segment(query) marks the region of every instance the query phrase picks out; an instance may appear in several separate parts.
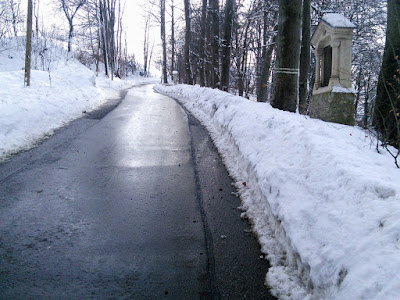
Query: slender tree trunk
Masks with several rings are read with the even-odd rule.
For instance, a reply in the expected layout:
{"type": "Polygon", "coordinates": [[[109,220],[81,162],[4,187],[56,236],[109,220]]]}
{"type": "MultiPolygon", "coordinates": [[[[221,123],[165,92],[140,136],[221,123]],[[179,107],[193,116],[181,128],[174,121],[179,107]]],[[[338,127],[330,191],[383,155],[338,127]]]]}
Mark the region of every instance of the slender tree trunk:
{"type": "Polygon", "coordinates": [[[161,18],[161,36],[163,53],[162,56],[163,57],[162,62],[162,71],[163,83],[168,83],[167,72],[167,63],[166,46],[166,42],[165,23],[165,0],[160,0],[161,18]]]}
{"type": "Polygon", "coordinates": [[[96,52],[94,44],[93,39],[94,38],[92,32],[92,24],[91,20],[90,11],[91,10],[87,9],[87,19],[89,31],[90,45],[90,46],[92,53],[93,56],[96,57],[96,52]]]}
{"type": "Polygon", "coordinates": [[[212,86],[212,76],[213,72],[212,59],[212,42],[213,38],[212,31],[212,20],[211,1],[213,0],[208,0],[207,8],[206,23],[206,30],[205,49],[204,47],[205,53],[205,59],[204,63],[205,67],[205,86],[210,87],[212,86]]]}
{"type": "Polygon", "coordinates": [[[210,0],[211,8],[211,36],[212,34],[211,41],[212,56],[211,69],[212,67],[211,74],[211,88],[215,88],[220,86],[219,77],[219,0],[210,0]]]}
{"type": "Polygon", "coordinates": [[[221,69],[221,89],[225,91],[229,91],[230,68],[231,58],[231,47],[232,27],[234,3],[234,0],[227,0],[225,6],[224,34],[222,45],[221,69]]]}
{"type": "Polygon", "coordinates": [[[247,99],[248,95],[248,89],[249,85],[248,83],[249,79],[248,72],[248,67],[249,57],[248,52],[250,51],[246,51],[246,54],[243,61],[243,70],[242,72],[244,76],[243,77],[244,97],[245,96],[247,99]]]}
{"type": "Polygon", "coordinates": [[[239,96],[243,96],[245,90],[246,72],[247,67],[248,47],[248,33],[250,26],[251,22],[247,22],[244,32],[243,36],[244,36],[242,56],[241,58],[241,62],[238,64],[240,65],[238,79],[238,92],[239,96]]]}
{"type": "MultiPolygon", "coordinates": [[[[259,88],[257,96],[257,102],[266,102],[267,100],[268,85],[270,73],[273,52],[276,46],[277,40],[277,34],[273,33],[272,39],[268,42],[266,33],[268,30],[268,12],[264,8],[264,41],[265,47],[263,52],[261,72],[259,83],[259,88]]],[[[275,24],[273,30],[275,33],[278,29],[277,18],[278,20],[278,13],[276,12],[273,16],[273,24],[275,24]]]]}
{"type": "Polygon", "coordinates": [[[257,63],[257,71],[258,69],[257,77],[257,81],[256,79],[257,85],[256,93],[257,95],[257,101],[261,102],[260,100],[260,96],[262,92],[263,87],[262,80],[263,80],[262,75],[264,67],[264,62],[266,57],[266,53],[268,41],[268,33],[267,35],[268,29],[268,11],[266,6],[267,2],[263,0],[263,7],[262,5],[263,13],[263,21],[262,42],[262,52],[261,57],[257,63]]]}
{"type": "Polygon", "coordinates": [[[207,23],[206,25],[207,13],[207,0],[202,0],[201,21],[201,25],[200,23],[201,29],[199,51],[199,56],[200,60],[199,65],[199,74],[200,86],[204,86],[206,85],[205,80],[205,54],[206,48],[205,50],[206,36],[206,29],[207,23]]]}
{"type": "Polygon", "coordinates": [[[267,101],[268,89],[268,84],[270,76],[271,66],[274,49],[276,48],[277,40],[277,34],[274,34],[271,43],[268,47],[265,53],[265,57],[263,60],[263,66],[260,83],[261,84],[259,96],[257,100],[259,102],[265,102],[267,101]]]}
{"type": "Polygon", "coordinates": [[[271,105],[276,108],[283,110],[295,112],[297,107],[298,91],[299,62],[300,48],[301,43],[300,38],[301,28],[302,0],[279,0],[279,7],[278,41],[276,57],[276,64],[274,73],[273,90],[271,105]]]}
{"type": "Polygon", "coordinates": [[[148,69],[147,69],[149,74],[150,74],[150,70],[153,53],[154,47],[154,41],[153,41],[151,49],[149,54],[148,65],[148,69]]]}
{"type": "Polygon", "coordinates": [[[116,71],[115,72],[117,77],[121,79],[120,60],[122,55],[121,52],[122,48],[121,50],[122,44],[121,46],[122,40],[122,23],[121,8],[121,4],[119,0],[118,3],[118,8],[117,27],[116,38],[115,57],[115,67],[116,71]]]}
{"type": "Polygon", "coordinates": [[[25,65],[25,71],[24,82],[25,86],[30,86],[31,72],[31,62],[32,42],[32,0],[28,0],[27,15],[27,25],[26,40],[26,44],[25,65]]]}
{"type": "Polygon", "coordinates": [[[106,17],[107,19],[106,11],[105,0],[99,0],[99,19],[100,17],[99,23],[102,40],[103,59],[104,61],[105,71],[105,75],[109,77],[108,64],[108,56],[107,49],[108,49],[107,45],[108,43],[106,31],[107,22],[106,17]]]}
{"type": "Polygon", "coordinates": [[[379,76],[377,93],[374,114],[374,125],[383,138],[385,143],[400,147],[400,101],[399,97],[400,93],[400,65],[399,61],[400,51],[400,0],[387,0],[387,23],[386,42],[381,71],[379,76]]]}
{"type": "Polygon", "coordinates": [[[109,16],[108,20],[109,20],[108,32],[107,30],[109,36],[108,39],[110,41],[109,46],[109,63],[111,71],[111,80],[115,79],[114,78],[115,70],[115,36],[114,32],[115,20],[115,6],[116,0],[111,0],[111,2],[107,0],[107,5],[108,9],[107,11],[109,16]]]}
{"type": "Polygon", "coordinates": [[[149,51],[149,39],[150,21],[150,16],[147,16],[145,20],[145,24],[144,41],[144,75],[147,76],[148,71],[148,67],[149,61],[148,63],[149,51]]]}
{"type": "Polygon", "coordinates": [[[356,81],[356,88],[357,92],[356,97],[354,109],[354,114],[356,120],[357,118],[358,104],[360,103],[362,87],[363,82],[362,81],[362,69],[361,62],[358,67],[359,69],[359,70],[356,81]]]}
{"type": "Polygon", "coordinates": [[[368,128],[368,127],[370,123],[370,111],[369,102],[369,98],[371,83],[371,76],[369,75],[368,77],[366,90],[364,102],[364,113],[363,124],[364,128],[368,128]]]}
{"type": "Polygon", "coordinates": [[[69,27],[68,44],[68,52],[71,52],[72,50],[72,43],[74,27],[73,26],[72,20],[69,20],[69,27]]]}
{"type": "Polygon", "coordinates": [[[190,56],[191,34],[191,27],[190,0],[184,0],[185,20],[186,25],[185,36],[184,54],[185,74],[185,79],[186,77],[185,83],[192,85],[193,83],[191,68],[190,61],[190,56]]]}
{"type": "MultiPolygon", "coordinates": [[[[238,92],[239,96],[243,96],[245,91],[246,72],[247,60],[248,52],[246,47],[245,45],[243,52],[239,74],[239,85],[238,92]]],[[[245,43],[246,45],[246,42],[245,43]]]]}
{"type": "MultiPolygon", "coordinates": [[[[96,32],[97,36],[97,47],[93,47],[93,54],[95,55],[96,59],[96,76],[98,76],[99,72],[100,57],[101,45],[100,21],[99,14],[99,4],[96,0],[93,5],[94,5],[95,11],[96,21],[97,19],[98,24],[96,32]]],[[[90,18],[89,15],[89,11],[88,14],[88,19],[90,18]]]]}
{"type": "Polygon", "coordinates": [[[300,64],[299,87],[299,114],[306,114],[307,110],[307,102],[309,87],[309,75],[311,51],[311,0],[303,0],[302,25],[302,39],[300,59],[300,64]]]}
{"type": "Polygon", "coordinates": [[[35,27],[36,37],[40,36],[39,35],[39,14],[40,0],[36,0],[35,5],[36,6],[35,13],[35,27]]]}
{"type": "Polygon", "coordinates": [[[99,73],[100,56],[101,42],[101,36],[99,28],[97,29],[98,39],[98,46],[96,50],[96,77],[99,73]]]}
{"type": "MultiPolygon", "coordinates": [[[[174,0],[171,0],[171,71],[175,71],[176,70],[175,61],[175,12],[174,14],[175,9],[174,4],[174,0]]],[[[173,81],[173,72],[171,72],[171,78],[173,81]]]]}

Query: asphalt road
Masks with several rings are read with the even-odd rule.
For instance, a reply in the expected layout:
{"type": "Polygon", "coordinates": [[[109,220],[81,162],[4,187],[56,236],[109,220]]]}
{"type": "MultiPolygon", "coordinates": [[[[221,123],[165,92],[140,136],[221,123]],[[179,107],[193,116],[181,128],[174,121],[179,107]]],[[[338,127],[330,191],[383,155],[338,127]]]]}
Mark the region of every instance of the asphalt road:
{"type": "Polygon", "coordinates": [[[65,127],[33,149],[19,154],[0,166],[0,299],[7,299],[220,299],[273,299],[263,284],[268,265],[260,256],[259,248],[247,222],[240,219],[239,200],[232,193],[231,181],[207,133],[197,120],[186,113],[173,99],[154,93],[151,85],[133,88],[126,94],[65,127]]]}

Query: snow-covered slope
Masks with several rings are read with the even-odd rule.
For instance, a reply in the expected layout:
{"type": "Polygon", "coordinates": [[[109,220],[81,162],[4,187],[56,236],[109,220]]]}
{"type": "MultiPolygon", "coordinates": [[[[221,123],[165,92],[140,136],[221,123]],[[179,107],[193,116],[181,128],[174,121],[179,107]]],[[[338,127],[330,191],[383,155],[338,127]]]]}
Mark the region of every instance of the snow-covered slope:
{"type": "Polygon", "coordinates": [[[63,50],[55,45],[35,40],[33,47],[31,87],[24,87],[24,38],[0,40],[0,161],[12,153],[29,148],[35,143],[47,135],[52,134],[54,130],[81,116],[83,111],[90,111],[103,103],[106,99],[118,97],[120,89],[148,79],[134,78],[124,81],[116,79],[112,81],[103,76],[96,77],[94,73],[69,55],[63,50]]]}
{"type": "Polygon", "coordinates": [[[155,90],[176,98],[206,126],[223,157],[242,199],[243,217],[249,217],[263,250],[273,265],[266,276],[266,282],[280,299],[400,299],[400,171],[395,166],[393,159],[384,150],[380,155],[375,149],[375,141],[363,131],[354,127],[324,122],[303,116],[274,109],[268,104],[254,102],[216,90],[182,85],[172,86],[157,85],[155,90]]]}

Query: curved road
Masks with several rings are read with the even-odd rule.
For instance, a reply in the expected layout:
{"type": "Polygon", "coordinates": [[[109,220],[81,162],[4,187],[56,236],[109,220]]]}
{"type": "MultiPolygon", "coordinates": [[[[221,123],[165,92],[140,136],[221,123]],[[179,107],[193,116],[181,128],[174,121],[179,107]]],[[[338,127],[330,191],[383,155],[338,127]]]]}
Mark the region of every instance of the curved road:
{"type": "Polygon", "coordinates": [[[61,130],[33,150],[19,154],[0,166],[0,299],[109,299],[273,299],[262,284],[269,265],[260,256],[258,245],[249,231],[249,224],[240,219],[239,201],[232,193],[231,181],[207,133],[197,120],[188,115],[173,99],[154,93],[150,85],[132,88],[118,107],[119,101],[112,101],[97,111],[90,113],[61,130]]]}

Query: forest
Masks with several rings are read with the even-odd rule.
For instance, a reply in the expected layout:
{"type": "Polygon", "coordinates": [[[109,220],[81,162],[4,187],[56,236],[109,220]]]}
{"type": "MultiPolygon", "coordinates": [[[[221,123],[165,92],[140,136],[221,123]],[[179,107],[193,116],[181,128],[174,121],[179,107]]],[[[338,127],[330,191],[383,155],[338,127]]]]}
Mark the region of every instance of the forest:
{"type": "MultiPolygon", "coordinates": [[[[150,66],[155,65],[161,70],[163,83],[172,82],[173,71],[178,71],[180,83],[192,84],[219,89],[260,102],[270,102],[276,108],[307,114],[315,79],[315,56],[310,41],[317,24],[325,14],[335,12],[343,15],[356,25],[353,37],[352,78],[355,92],[354,113],[356,125],[372,131],[376,130],[384,146],[392,145],[398,147],[400,136],[399,52],[399,1],[355,0],[239,0],[149,0],[136,15],[143,19],[144,29],[142,36],[143,62],[135,61],[135,54],[127,51],[127,32],[124,26],[125,2],[121,0],[52,0],[56,8],[64,14],[67,26],[50,29],[42,25],[47,21],[40,19],[41,0],[28,0],[32,7],[31,29],[34,39],[33,50],[45,57],[50,43],[64,43],[69,52],[98,73],[103,72],[112,79],[114,76],[122,78],[138,71],[143,76],[151,75],[150,66]],[[279,86],[280,77],[275,71],[278,59],[282,61],[291,59],[297,73],[292,81],[283,76],[279,86]],[[279,104],[279,89],[291,90],[292,99],[290,104],[279,104]],[[151,42],[150,31],[155,26],[160,33],[160,54],[154,49],[158,46],[151,42]],[[279,57],[284,43],[289,51],[279,57]]],[[[29,25],[22,9],[26,4],[20,0],[0,0],[0,47],[6,47],[7,40],[14,36],[24,35],[29,25]]]]}

